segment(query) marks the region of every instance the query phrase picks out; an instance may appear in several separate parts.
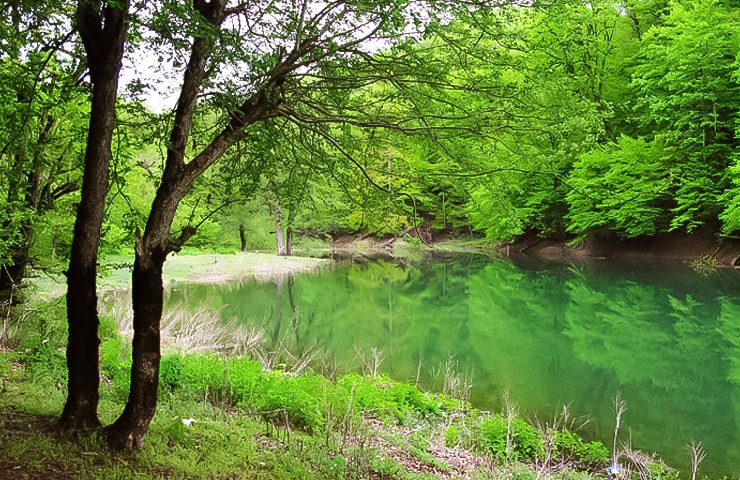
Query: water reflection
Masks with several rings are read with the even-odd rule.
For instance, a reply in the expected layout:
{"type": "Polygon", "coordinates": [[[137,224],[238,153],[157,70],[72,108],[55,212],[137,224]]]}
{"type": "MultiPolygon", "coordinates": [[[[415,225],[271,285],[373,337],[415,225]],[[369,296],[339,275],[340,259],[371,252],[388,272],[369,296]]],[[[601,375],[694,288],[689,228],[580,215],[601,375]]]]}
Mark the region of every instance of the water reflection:
{"type": "Polygon", "coordinates": [[[464,369],[473,370],[472,402],[483,408],[497,408],[505,390],[532,416],[550,417],[563,403],[570,403],[574,414],[592,416],[587,433],[607,441],[613,424],[612,399],[619,390],[630,406],[625,418],[634,447],[658,451],[670,463],[686,467],[689,458],[685,445],[692,440],[701,440],[710,454],[703,465],[704,473],[740,475],[740,274],[726,270],[705,278],[678,264],[595,263],[577,267],[520,260],[513,262],[472,255],[434,257],[410,266],[382,260],[339,267],[333,270],[265,283],[250,282],[222,285],[180,285],[169,294],[168,308],[183,302],[223,307],[220,315],[263,327],[274,346],[290,337],[293,347],[305,352],[319,344],[331,352],[343,370],[357,368],[355,350],[384,349],[384,369],[400,379],[414,379],[420,359],[427,383],[433,383],[431,372],[453,355],[464,369]]]}

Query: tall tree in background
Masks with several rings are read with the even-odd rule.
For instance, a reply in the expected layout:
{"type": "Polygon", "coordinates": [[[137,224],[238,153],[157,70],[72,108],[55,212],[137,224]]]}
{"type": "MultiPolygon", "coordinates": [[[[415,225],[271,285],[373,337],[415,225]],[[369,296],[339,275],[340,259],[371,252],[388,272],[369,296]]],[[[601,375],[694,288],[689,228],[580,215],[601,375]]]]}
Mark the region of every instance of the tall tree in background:
{"type": "Polygon", "coordinates": [[[84,68],[74,50],[66,51],[72,34],[66,13],[69,6],[65,3],[40,5],[15,0],[8,5],[7,13],[0,22],[0,163],[0,242],[0,297],[9,298],[20,284],[31,258],[31,250],[36,234],[36,222],[47,212],[53,210],[57,201],[78,189],[80,147],[77,135],[86,115],[86,91],[79,85],[84,68]]]}
{"type": "Polygon", "coordinates": [[[671,4],[670,14],[644,35],[640,50],[636,57],[632,85],[638,97],[637,107],[641,121],[641,133],[665,141],[665,172],[674,202],[667,209],[671,218],[670,229],[685,228],[689,231],[707,222],[715,222],[722,209],[722,194],[730,186],[729,172],[738,144],[736,129],[739,119],[740,83],[737,76],[740,33],[737,27],[737,11],[716,0],[689,0],[671,4]]]}
{"type": "Polygon", "coordinates": [[[112,157],[111,144],[116,121],[116,106],[119,78],[126,39],[128,0],[108,1],[79,0],[76,15],[77,29],[84,45],[92,88],[91,110],[85,155],[81,196],[76,217],[68,272],[67,311],[69,330],[67,353],[68,377],[67,399],[60,420],[61,427],[71,430],[95,428],[100,425],[97,412],[99,398],[98,323],[96,280],[98,251],[106,197],[109,187],[109,168],[112,157]]]}

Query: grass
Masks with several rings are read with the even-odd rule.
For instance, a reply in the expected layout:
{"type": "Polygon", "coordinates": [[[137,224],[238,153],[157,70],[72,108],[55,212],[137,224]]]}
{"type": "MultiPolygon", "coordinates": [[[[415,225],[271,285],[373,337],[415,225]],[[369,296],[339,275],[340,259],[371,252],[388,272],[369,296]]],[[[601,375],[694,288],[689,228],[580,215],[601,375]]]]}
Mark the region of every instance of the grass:
{"type": "MultiPolygon", "coordinates": [[[[10,380],[0,405],[3,420],[0,435],[1,463],[9,472],[19,466],[21,471],[43,475],[58,473],[58,478],[200,478],[327,478],[322,466],[331,460],[315,443],[314,438],[304,434],[296,434],[291,442],[280,442],[265,429],[264,422],[249,416],[235,415],[206,402],[164,395],[143,449],[129,455],[108,452],[94,437],[75,439],[59,437],[53,431],[53,420],[60,410],[63,399],[58,395],[47,395],[57,387],[38,379],[34,382],[10,380]],[[184,415],[198,420],[189,427],[185,427],[182,421],[184,415]],[[19,411],[20,404],[32,407],[19,411]]],[[[103,418],[109,420],[119,412],[121,405],[113,391],[104,388],[100,411],[103,418]]],[[[24,369],[17,369],[15,375],[26,376],[24,369]]]]}

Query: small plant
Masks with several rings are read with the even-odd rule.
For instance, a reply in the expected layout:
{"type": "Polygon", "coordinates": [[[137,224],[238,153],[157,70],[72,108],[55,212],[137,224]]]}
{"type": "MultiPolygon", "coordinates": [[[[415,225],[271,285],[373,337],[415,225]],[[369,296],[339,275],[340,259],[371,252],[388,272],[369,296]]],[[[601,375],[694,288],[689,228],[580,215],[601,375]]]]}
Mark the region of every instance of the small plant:
{"type": "Polygon", "coordinates": [[[701,442],[696,443],[692,441],[689,446],[689,450],[691,454],[692,466],[692,480],[697,480],[698,473],[700,464],[704,460],[706,456],[706,452],[705,452],[701,442]]]}
{"type": "Polygon", "coordinates": [[[571,456],[582,462],[593,465],[604,464],[609,461],[609,449],[600,442],[586,442],[577,434],[568,430],[562,430],[557,432],[555,439],[555,443],[557,455],[559,458],[571,456]]]}
{"type": "Polygon", "coordinates": [[[697,258],[690,261],[689,266],[696,272],[703,276],[708,276],[711,274],[716,272],[719,267],[719,262],[716,257],[712,256],[703,256],[698,258],[697,258]]]}
{"type": "Polygon", "coordinates": [[[482,444],[487,448],[494,458],[505,460],[533,460],[541,457],[544,453],[544,444],[537,429],[519,417],[510,418],[497,414],[483,420],[480,427],[482,444]]]}
{"type": "Polygon", "coordinates": [[[445,445],[452,448],[458,446],[460,443],[460,434],[459,430],[456,426],[452,425],[447,428],[444,433],[445,445]]]}

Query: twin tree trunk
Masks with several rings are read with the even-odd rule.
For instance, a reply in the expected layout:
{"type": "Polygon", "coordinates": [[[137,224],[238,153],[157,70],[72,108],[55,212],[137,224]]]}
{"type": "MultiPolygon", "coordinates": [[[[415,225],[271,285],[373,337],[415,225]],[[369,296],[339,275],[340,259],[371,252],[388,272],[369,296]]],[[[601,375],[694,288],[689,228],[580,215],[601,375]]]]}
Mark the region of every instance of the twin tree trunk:
{"type": "MultiPolygon", "coordinates": [[[[292,65],[300,56],[300,52],[291,53],[274,71],[269,81],[231,113],[228,124],[203,150],[188,162],[184,159],[198,96],[205,76],[207,61],[214,44],[214,38],[206,36],[194,38],[177,106],[168,146],[165,168],[142,235],[137,234],[135,262],[132,277],[133,326],[134,330],[131,373],[131,384],[127,404],[122,414],[106,431],[109,444],[116,448],[135,448],[140,446],[156,410],[160,353],[160,322],[163,306],[162,269],[168,253],[179,250],[196,231],[193,227],[185,227],[177,238],[170,238],[172,225],[178,206],[196,179],[220,158],[226,150],[242,136],[248,126],[274,115],[275,108],[280,100],[276,90],[290,71],[285,65],[292,65]]],[[[194,4],[204,20],[219,28],[225,17],[226,0],[195,0],[194,4]]]]}
{"type": "Polygon", "coordinates": [[[106,430],[109,445],[117,449],[139,449],[156,409],[160,358],[160,320],[162,315],[164,291],[162,277],[163,266],[169,252],[178,250],[196,231],[191,228],[185,228],[177,241],[171,241],[169,237],[172,223],[178,206],[194,178],[186,173],[184,165],[174,162],[170,152],[161,183],[157,191],[147,222],[143,236],[137,234],[132,282],[133,327],[131,381],[128,399],[123,414],[106,430]]]}
{"type": "Polygon", "coordinates": [[[96,282],[96,264],[106,196],[109,188],[108,171],[112,156],[111,142],[116,120],[116,105],[118,81],[121,66],[126,27],[124,17],[128,5],[125,1],[116,6],[106,5],[102,14],[89,2],[80,0],[77,10],[77,26],[86,50],[93,89],[81,195],[76,217],[68,273],[67,312],[69,331],[67,352],[68,380],[68,395],[59,425],[66,430],[79,430],[100,427],[97,412],[99,397],[99,348],[96,282]]]}
{"type": "Polygon", "coordinates": [[[162,270],[166,253],[162,256],[154,256],[149,252],[140,251],[138,244],[132,277],[132,294],[134,314],[134,335],[132,345],[132,365],[129,397],[122,415],[108,429],[108,439],[111,446],[120,449],[128,449],[139,448],[156,410],[160,353],[160,321],[163,305],[163,293],[162,270]]]}

